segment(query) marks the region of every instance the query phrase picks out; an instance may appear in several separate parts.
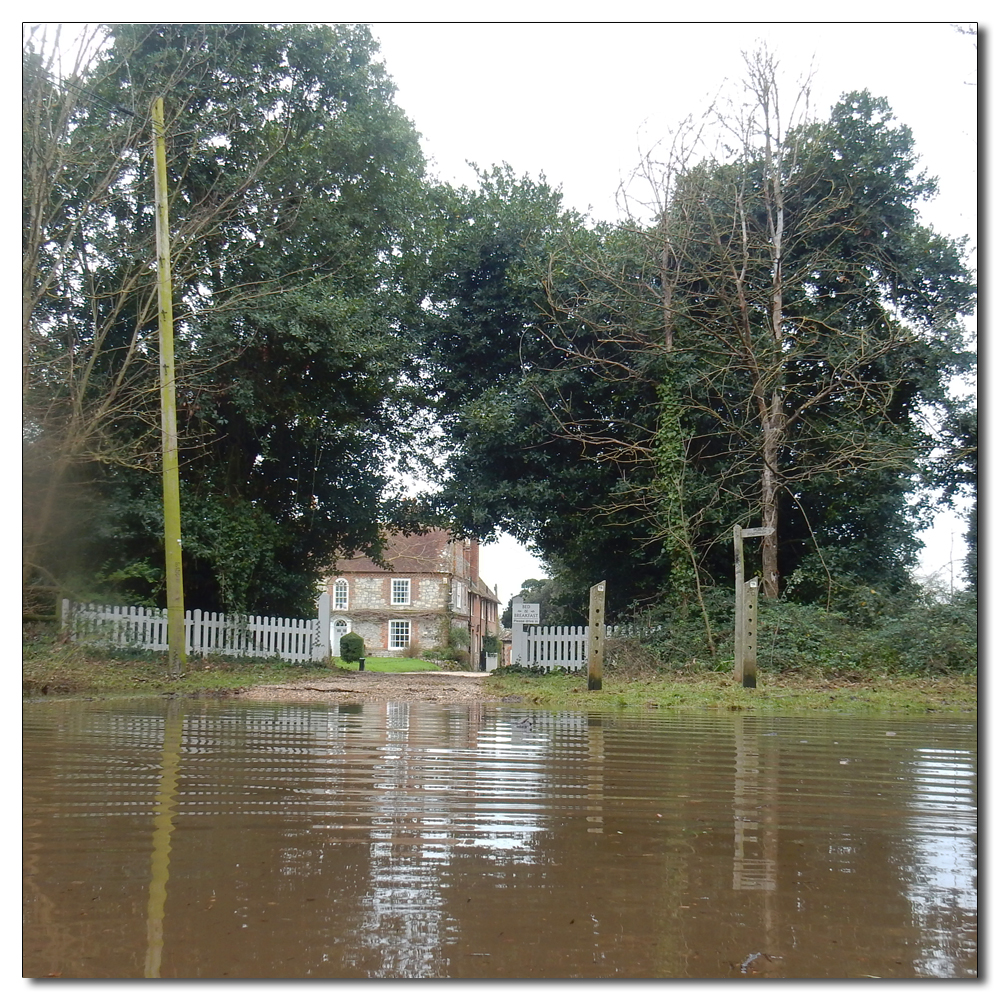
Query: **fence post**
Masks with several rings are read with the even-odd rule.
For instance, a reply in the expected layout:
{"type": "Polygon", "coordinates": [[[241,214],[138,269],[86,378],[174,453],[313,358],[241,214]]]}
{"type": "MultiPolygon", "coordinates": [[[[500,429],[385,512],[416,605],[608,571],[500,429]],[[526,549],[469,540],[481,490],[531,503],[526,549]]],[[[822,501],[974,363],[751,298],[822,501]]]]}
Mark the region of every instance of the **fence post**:
{"type": "Polygon", "coordinates": [[[325,661],[331,656],[330,616],[331,608],[331,598],[328,589],[320,593],[317,604],[318,610],[318,621],[319,641],[313,645],[311,660],[325,661]]]}
{"type": "Polygon", "coordinates": [[[588,690],[601,690],[606,632],[605,623],[605,597],[606,581],[602,581],[590,589],[589,627],[588,644],[588,690]]]}

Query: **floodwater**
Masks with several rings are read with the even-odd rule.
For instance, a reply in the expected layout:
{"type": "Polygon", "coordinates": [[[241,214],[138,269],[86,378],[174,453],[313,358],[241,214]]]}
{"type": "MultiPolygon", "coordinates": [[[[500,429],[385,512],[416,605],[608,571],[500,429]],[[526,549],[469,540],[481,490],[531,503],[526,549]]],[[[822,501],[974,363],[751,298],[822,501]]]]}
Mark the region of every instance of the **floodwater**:
{"type": "Polygon", "coordinates": [[[518,705],[355,704],[351,705],[135,701],[35,703],[24,705],[24,977],[162,978],[965,978],[977,976],[977,737],[975,717],[757,717],[731,713],[642,714],[529,711],[518,705]]]}

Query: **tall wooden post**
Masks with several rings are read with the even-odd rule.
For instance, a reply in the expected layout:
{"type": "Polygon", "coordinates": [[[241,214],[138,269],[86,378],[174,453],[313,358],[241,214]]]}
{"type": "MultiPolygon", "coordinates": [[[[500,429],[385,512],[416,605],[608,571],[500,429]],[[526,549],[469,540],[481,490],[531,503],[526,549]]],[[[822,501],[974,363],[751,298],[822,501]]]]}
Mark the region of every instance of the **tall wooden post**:
{"type": "Polygon", "coordinates": [[[605,614],[606,580],[590,588],[588,651],[588,690],[601,690],[606,629],[605,624],[605,614]]]}
{"type": "Polygon", "coordinates": [[[181,545],[181,527],[172,304],[172,294],[163,103],[159,97],[151,108],[154,131],[154,182],[156,209],[156,237],[159,317],[161,416],[162,426],[162,464],[166,589],[167,593],[169,665],[170,674],[178,676],[185,661],[184,608],[181,545]]]}
{"type": "Polygon", "coordinates": [[[735,524],[733,531],[735,575],[734,636],[734,679],[741,682],[743,677],[744,625],[744,587],[743,530],[741,525],[735,524]]]}
{"type": "Polygon", "coordinates": [[[742,683],[744,688],[756,688],[757,632],[757,602],[759,591],[759,581],[755,578],[747,583],[745,589],[744,616],[744,654],[742,668],[742,683]]]}
{"type": "Polygon", "coordinates": [[[734,678],[748,688],[756,688],[756,631],[758,584],[756,579],[747,585],[744,579],[744,564],[743,539],[749,537],[767,537],[775,533],[774,527],[743,528],[738,524],[733,528],[735,573],[734,644],[734,678]]]}

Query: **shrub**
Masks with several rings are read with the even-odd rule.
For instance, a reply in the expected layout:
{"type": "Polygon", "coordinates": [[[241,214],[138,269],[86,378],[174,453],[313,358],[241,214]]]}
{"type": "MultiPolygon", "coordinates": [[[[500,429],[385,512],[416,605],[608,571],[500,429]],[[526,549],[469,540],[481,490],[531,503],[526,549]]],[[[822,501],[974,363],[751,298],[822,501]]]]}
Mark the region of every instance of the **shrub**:
{"type": "Polygon", "coordinates": [[[340,646],[340,655],[343,660],[348,663],[358,662],[365,654],[365,648],[364,641],[361,636],[354,632],[350,632],[341,637],[340,646]]]}
{"type": "Polygon", "coordinates": [[[467,650],[470,648],[471,638],[469,630],[463,627],[456,626],[450,628],[448,633],[449,645],[457,650],[467,650]]]}

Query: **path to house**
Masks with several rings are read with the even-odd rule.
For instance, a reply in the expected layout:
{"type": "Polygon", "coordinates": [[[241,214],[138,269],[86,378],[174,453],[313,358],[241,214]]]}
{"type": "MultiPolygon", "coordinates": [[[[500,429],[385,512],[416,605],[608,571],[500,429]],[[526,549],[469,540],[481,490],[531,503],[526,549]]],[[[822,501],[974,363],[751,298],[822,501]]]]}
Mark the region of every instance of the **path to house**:
{"type": "Polygon", "coordinates": [[[484,682],[487,675],[481,672],[433,671],[406,673],[386,673],[373,671],[340,674],[329,679],[312,679],[296,682],[250,687],[238,693],[237,697],[250,700],[289,701],[318,701],[334,703],[347,703],[393,701],[418,701],[438,703],[456,703],[478,701],[493,702],[501,700],[498,696],[486,693],[484,682]]]}

